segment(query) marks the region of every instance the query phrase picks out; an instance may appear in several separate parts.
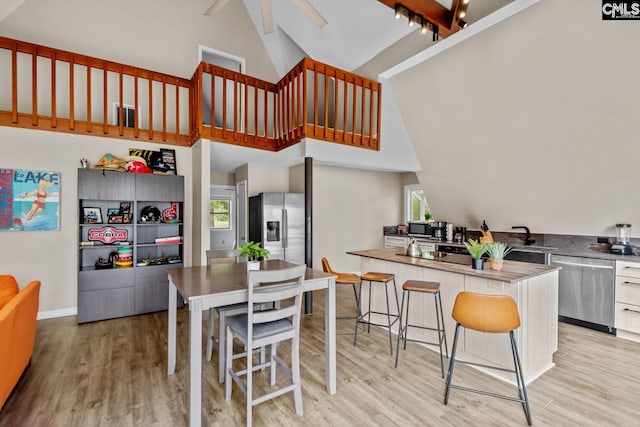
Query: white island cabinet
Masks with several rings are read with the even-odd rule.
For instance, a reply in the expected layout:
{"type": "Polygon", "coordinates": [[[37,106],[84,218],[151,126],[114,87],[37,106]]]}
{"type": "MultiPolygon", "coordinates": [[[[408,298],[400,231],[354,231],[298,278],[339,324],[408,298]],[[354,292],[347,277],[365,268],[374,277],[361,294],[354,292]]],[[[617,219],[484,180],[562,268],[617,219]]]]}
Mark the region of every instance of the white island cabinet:
{"type": "Polygon", "coordinates": [[[640,342],[640,263],[623,261],[616,261],[615,320],[616,333],[618,337],[632,340],[640,342]]]}
{"type": "MultiPolygon", "coordinates": [[[[348,252],[361,257],[361,272],[374,271],[395,274],[398,294],[401,299],[402,285],[406,280],[423,280],[440,282],[448,348],[450,353],[455,330],[455,322],[451,315],[456,295],[463,290],[489,294],[511,295],[517,303],[521,319],[521,327],[514,331],[523,367],[525,382],[530,383],[554,366],[553,354],[558,348],[558,267],[511,261],[505,261],[502,271],[474,270],[470,266],[397,255],[393,249],[348,252]]],[[[507,334],[491,334],[462,329],[459,337],[457,359],[484,364],[498,365],[506,369],[513,369],[513,361],[507,334]]],[[[412,295],[412,304],[409,319],[410,323],[435,326],[433,299],[430,295],[412,295]]],[[[372,291],[372,310],[385,311],[386,305],[383,287],[373,286],[372,291]]],[[[506,372],[477,368],[491,375],[511,383],[515,383],[515,375],[506,372]]],[[[416,331],[414,337],[431,341],[435,338],[427,331],[416,331]]],[[[368,285],[365,281],[361,303],[365,308],[368,304],[368,285]]]]}

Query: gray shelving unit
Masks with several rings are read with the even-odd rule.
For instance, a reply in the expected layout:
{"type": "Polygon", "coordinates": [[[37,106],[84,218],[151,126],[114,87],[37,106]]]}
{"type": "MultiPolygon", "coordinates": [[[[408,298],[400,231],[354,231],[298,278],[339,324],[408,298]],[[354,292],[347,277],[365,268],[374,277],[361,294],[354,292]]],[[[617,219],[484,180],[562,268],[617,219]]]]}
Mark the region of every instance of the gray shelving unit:
{"type": "Polygon", "coordinates": [[[166,310],[168,305],[168,286],[167,269],[183,266],[183,233],[184,177],[172,175],[138,174],[104,170],[78,169],[79,246],[78,255],[78,323],[114,318],[157,311],[166,310]],[[127,240],[133,251],[133,265],[129,267],[119,267],[96,270],[95,263],[98,258],[109,258],[110,254],[117,251],[119,244],[88,244],[90,231],[110,227],[127,232],[127,240]],[[122,202],[129,203],[132,219],[131,223],[108,224],[107,209],[119,209],[122,202]],[[146,206],[156,207],[161,213],[166,210],[176,213],[172,220],[156,222],[142,222],[141,213],[146,206]],[[85,207],[100,208],[103,223],[84,224],[84,211],[85,207]],[[156,238],[177,237],[181,241],[168,243],[157,243],[156,238]]]}

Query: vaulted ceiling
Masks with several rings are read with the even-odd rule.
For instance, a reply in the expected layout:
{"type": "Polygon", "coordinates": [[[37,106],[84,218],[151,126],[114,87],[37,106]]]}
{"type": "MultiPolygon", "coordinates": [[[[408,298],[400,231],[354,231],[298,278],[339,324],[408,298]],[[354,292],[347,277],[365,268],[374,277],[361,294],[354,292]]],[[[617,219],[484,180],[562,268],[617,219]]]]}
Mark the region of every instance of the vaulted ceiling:
{"type": "MultiPolygon", "coordinates": [[[[410,27],[406,19],[394,19],[394,10],[388,6],[394,0],[307,0],[327,21],[326,25],[319,27],[296,5],[294,0],[271,1],[273,32],[264,35],[261,0],[243,0],[251,18],[264,43],[278,73],[283,75],[305,56],[351,71],[356,71],[361,68],[367,71],[366,77],[374,78],[387,68],[371,67],[366,65],[374,60],[382,66],[394,66],[384,59],[386,55],[398,62],[433,45],[431,33],[422,34],[417,26],[410,27]],[[381,54],[384,58],[376,58],[381,54]]],[[[510,3],[513,0],[470,0],[465,20],[471,24],[481,18],[510,3]]],[[[455,7],[462,0],[403,0],[399,2],[410,6],[414,3],[431,4],[432,14],[442,17],[443,12],[455,7]]],[[[451,32],[441,30],[441,38],[451,32]]],[[[457,23],[453,23],[453,28],[457,30],[457,23]]]]}

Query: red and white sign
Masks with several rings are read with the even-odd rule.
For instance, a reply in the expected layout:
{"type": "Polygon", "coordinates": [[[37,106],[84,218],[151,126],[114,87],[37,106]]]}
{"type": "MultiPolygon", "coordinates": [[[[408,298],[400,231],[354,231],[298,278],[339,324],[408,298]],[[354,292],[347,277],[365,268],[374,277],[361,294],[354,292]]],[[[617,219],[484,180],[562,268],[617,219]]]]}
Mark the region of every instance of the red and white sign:
{"type": "Polygon", "coordinates": [[[162,220],[165,222],[177,222],[179,219],[179,207],[177,202],[172,202],[170,207],[162,211],[162,220]]]}
{"type": "Polygon", "coordinates": [[[128,231],[125,229],[118,229],[111,227],[105,227],[97,229],[90,229],[88,235],[88,241],[98,241],[107,244],[120,241],[128,241],[128,231]]]}

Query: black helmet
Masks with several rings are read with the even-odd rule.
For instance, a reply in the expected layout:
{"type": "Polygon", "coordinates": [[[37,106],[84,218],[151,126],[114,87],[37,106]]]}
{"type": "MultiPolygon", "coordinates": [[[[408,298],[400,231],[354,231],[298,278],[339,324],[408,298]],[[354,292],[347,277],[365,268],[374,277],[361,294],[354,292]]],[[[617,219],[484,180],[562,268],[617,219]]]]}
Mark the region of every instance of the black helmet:
{"type": "Polygon", "coordinates": [[[147,206],[142,209],[141,214],[141,222],[152,222],[150,223],[160,222],[161,218],[161,214],[158,208],[154,206],[147,206]]]}

